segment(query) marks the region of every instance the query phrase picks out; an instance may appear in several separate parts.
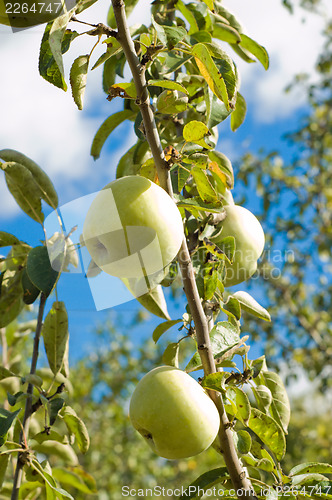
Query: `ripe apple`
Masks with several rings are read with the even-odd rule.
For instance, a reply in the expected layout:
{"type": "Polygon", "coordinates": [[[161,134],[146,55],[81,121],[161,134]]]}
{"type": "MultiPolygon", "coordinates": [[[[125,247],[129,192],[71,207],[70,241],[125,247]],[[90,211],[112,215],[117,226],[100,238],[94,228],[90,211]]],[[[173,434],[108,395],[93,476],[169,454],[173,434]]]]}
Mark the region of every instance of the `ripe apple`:
{"type": "Polygon", "coordinates": [[[47,0],[43,3],[36,0],[22,0],[19,2],[14,1],[0,0],[0,24],[11,26],[15,28],[26,28],[49,22],[53,20],[65,12],[64,6],[68,11],[76,5],[76,0],[47,0]]]}
{"type": "Polygon", "coordinates": [[[225,263],[226,275],[223,283],[227,287],[240,283],[247,280],[253,275],[257,268],[257,261],[263,251],[265,242],[265,238],[263,230],[258,220],[250,211],[243,207],[236,205],[228,205],[224,207],[226,211],[226,218],[221,222],[222,231],[216,243],[226,237],[233,236],[235,239],[236,248],[232,265],[225,263]]]}
{"type": "Polygon", "coordinates": [[[177,459],[190,457],[199,454],[208,448],[217,436],[220,423],[219,414],[216,407],[204,390],[193,378],[186,373],[176,368],[169,366],[161,366],[152,370],[143,377],[138,384],[131,398],[129,414],[133,426],[145,439],[154,452],[160,456],[169,459],[177,459]]]}
{"type": "Polygon", "coordinates": [[[183,237],[183,228],[181,215],[174,202],[164,190],[148,179],[140,176],[125,176],[110,183],[99,192],[91,204],[85,219],[83,229],[83,238],[88,251],[92,259],[102,270],[111,275],[122,278],[142,278],[158,274],[175,258],[180,248],[183,237]]]}

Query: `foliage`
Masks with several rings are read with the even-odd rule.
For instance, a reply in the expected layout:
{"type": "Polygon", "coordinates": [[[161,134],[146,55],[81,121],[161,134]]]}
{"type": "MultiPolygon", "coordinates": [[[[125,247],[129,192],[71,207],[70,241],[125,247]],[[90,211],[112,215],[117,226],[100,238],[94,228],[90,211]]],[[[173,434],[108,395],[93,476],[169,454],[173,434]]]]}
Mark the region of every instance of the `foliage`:
{"type": "MultiPolygon", "coordinates": [[[[226,263],[232,263],[236,249],[235,237],[220,238],[225,212],[223,207],[230,203],[230,190],[247,181],[254,169],[257,189],[264,197],[267,225],[282,184],[296,194],[292,221],[272,219],[278,231],[287,231],[287,247],[295,253],[297,260],[285,262],[281,280],[268,281],[267,296],[291,333],[299,324],[309,333],[318,347],[304,344],[300,354],[309,349],[312,360],[306,367],[318,374],[328,352],[323,334],[327,299],[322,291],[312,294],[308,288],[303,261],[324,262],[330,235],[330,193],[328,183],[331,144],[322,133],[330,123],[328,72],[332,66],[326,54],[320,66],[324,81],[321,87],[311,88],[312,105],[316,114],[293,139],[308,142],[310,155],[299,159],[293,167],[283,169],[273,157],[260,163],[248,156],[235,177],[231,162],[223,153],[215,150],[218,138],[217,125],[229,117],[231,129],[236,130],[245,119],[246,103],[239,91],[240,84],[236,64],[228,53],[229,48],[248,63],[257,61],[268,70],[269,60],[265,48],[245,33],[237,20],[218,0],[201,2],[152,3],[151,26],[132,27],[128,38],[123,13],[109,13],[109,27],[99,24],[84,34],[69,30],[68,24],[87,4],[82,0],[70,11],[46,26],[40,50],[39,69],[42,77],[63,90],[67,89],[62,59],[76,36],[91,36],[91,51],[76,58],[70,71],[70,83],[75,104],[82,110],[90,66],[104,65],[103,86],[109,100],[122,99],[123,109],[108,118],[100,127],[92,143],[91,156],[98,158],[109,135],[124,120],[131,121],[137,136],[136,145],[125,153],[118,166],[117,177],[131,174],[144,176],[164,187],[169,172],[175,200],[183,218],[187,243],[193,266],[191,275],[180,265],[189,304],[177,324],[179,337],[160,352],[149,348],[137,352],[121,336],[110,344],[114,352],[98,352],[70,378],[68,362],[68,316],[65,304],[57,297],[57,283],[68,266],[78,266],[77,250],[64,230],[59,216],[59,231],[34,249],[14,235],[0,232],[0,245],[10,250],[1,261],[0,325],[2,338],[3,365],[0,369],[1,385],[9,390],[4,405],[0,411],[1,477],[3,481],[10,462],[14,470],[14,487],[8,480],[2,488],[3,498],[22,498],[72,498],[97,492],[95,478],[102,493],[116,499],[120,469],[128,481],[143,476],[147,484],[154,484],[157,477],[182,481],[191,468],[201,475],[192,483],[206,489],[218,484],[225,498],[234,497],[234,464],[243,461],[258,498],[277,498],[277,491],[300,490],[298,498],[328,498],[329,478],[332,467],[324,463],[302,463],[285,472],[282,468],[290,415],[289,401],[282,379],[268,368],[264,355],[258,359],[250,359],[248,337],[241,334],[244,313],[255,319],[255,325],[269,325],[271,315],[249,293],[240,291],[231,295],[224,289],[226,263]],[[200,383],[215,397],[224,418],[220,432],[231,452],[229,456],[218,440],[212,445],[221,456],[202,472],[195,459],[175,464],[147,461],[151,453],[129,443],[133,433],[124,419],[128,397],[139,376],[156,362],[177,366],[191,373],[203,369],[206,352],[214,359],[218,372],[206,372],[200,383]],[[198,301],[211,327],[208,344],[199,342],[198,301]],[[37,323],[19,323],[17,317],[38,300],[37,323]],[[42,336],[49,368],[37,368],[40,337],[42,336]],[[35,330],[30,370],[21,355],[35,330]],[[106,44],[105,54],[93,64],[94,38],[106,44]],[[132,81],[117,83],[116,75],[122,76],[126,60],[132,71],[132,81]],[[95,464],[109,461],[118,471],[107,476],[95,464]],[[308,232],[303,230],[302,219],[320,228],[308,241],[308,232]],[[279,294],[291,309],[292,318],[280,308],[279,294]],[[90,433],[98,448],[89,456],[90,433]],[[44,319],[44,311],[50,297],[54,301],[44,319]],[[90,430],[83,421],[90,419],[93,411],[90,430]],[[122,454],[109,453],[109,445],[122,454]],[[185,281],[192,277],[189,293],[185,281]],[[120,460],[124,455],[127,461],[124,468],[120,460]],[[150,145],[153,154],[145,157],[150,145]],[[94,468],[95,479],[88,473],[94,468]]],[[[24,154],[7,149],[0,151],[1,165],[9,191],[23,211],[44,229],[44,202],[56,211],[58,202],[52,182],[43,170],[24,154]]],[[[151,289],[147,307],[168,318],[161,288],[157,294],[151,289]]],[[[153,340],[159,344],[168,338],[168,329],[176,323],[169,319],[153,333],[153,340]]],[[[177,275],[176,259],[161,284],[170,285],[177,275]]],[[[250,481],[236,474],[242,485],[250,481]]],[[[128,12],[137,2],[130,2],[126,6],[128,12]]],[[[270,332],[272,327],[260,326],[270,332]]]]}

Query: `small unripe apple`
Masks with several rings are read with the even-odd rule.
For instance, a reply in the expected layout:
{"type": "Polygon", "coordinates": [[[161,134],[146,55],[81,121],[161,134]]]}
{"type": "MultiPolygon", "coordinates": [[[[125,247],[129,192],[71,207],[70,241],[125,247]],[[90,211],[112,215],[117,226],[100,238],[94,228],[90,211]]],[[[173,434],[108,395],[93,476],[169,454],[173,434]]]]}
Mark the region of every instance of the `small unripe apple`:
{"type": "Polygon", "coordinates": [[[180,248],[183,237],[183,228],[181,215],[175,203],[163,189],[148,179],[140,176],[125,176],[110,183],[99,192],[91,204],[84,222],[83,231],[83,238],[88,251],[93,261],[104,271],[110,275],[122,278],[141,278],[159,273],[175,258],[180,248]]]}
{"type": "Polygon", "coordinates": [[[228,205],[224,207],[227,215],[225,219],[221,222],[222,230],[219,239],[215,241],[217,245],[224,237],[233,236],[235,240],[236,248],[232,265],[225,263],[226,274],[223,284],[227,287],[232,286],[247,280],[253,275],[257,268],[257,261],[263,252],[265,241],[264,233],[261,225],[258,220],[250,211],[243,207],[236,205],[228,205]]]}
{"type": "Polygon", "coordinates": [[[154,452],[160,456],[169,459],[179,459],[194,456],[204,451],[212,444],[218,433],[220,422],[219,414],[216,407],[204,390],[190,375],[176,368],[169,366],[161,366],[152,370],[143,377],[138,384],[131,398],[129,414],[133,426],[145,439],[154,452]]]}
{"type": "Polygon", "coordinates": [[[76,5],[76,0],[45,0],[45,2],[38,2],[38,0],[22,0],[19,2],[14,1],[10,2],[6,0],[0,0],[0,24],[11,26],[15,28],[26,28],[50,22],[64,13],[66,8],[68,11],[76,5]]]}

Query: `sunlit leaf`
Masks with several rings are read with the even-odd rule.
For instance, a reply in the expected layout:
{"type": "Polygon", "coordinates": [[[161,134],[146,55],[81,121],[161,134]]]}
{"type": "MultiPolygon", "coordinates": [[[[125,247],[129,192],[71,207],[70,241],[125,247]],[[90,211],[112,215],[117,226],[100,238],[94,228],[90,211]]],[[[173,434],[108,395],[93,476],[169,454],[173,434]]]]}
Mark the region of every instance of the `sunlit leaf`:
{"type": "Polygon", "coordinates": [[[47,315],[43,324],[42,333],[44,341],[45,349],[49,365],[54,375],[55,375],[61,370],[63,363],[69,334],[68,329],[68,319],[65,303],[56,301],[53,304],[51,309],[47,315]]]}

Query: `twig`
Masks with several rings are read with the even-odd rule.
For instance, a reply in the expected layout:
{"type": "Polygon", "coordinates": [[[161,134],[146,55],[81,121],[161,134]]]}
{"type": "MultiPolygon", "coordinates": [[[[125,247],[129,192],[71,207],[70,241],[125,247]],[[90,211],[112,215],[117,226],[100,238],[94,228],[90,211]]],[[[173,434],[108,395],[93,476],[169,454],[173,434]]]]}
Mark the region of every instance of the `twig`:
{"type": "MultiPolygon", "coordinates": [[[[13,488],[11,498],[11,500],[17,500],[19,497],[19,491],[22,480],[23,469],[26,453],[25,447],[29,432],[30,419],[32,412],[32,403],[33,385],[29,383],[27,390],[28,397],[26,401],[25,410],[23,419],[22,430],[20,436],[20,443],[22,450],[18,454],[13,484],[13,488]]],[[[34,340],[33,351],[31,363],[30,374],[35,374],[39,352],[39,342],[41,333],[43,316],[46,301],[47,297],[42,292],[40,299],[37,323],[34,340]]]]}
{"type": "MultiPolygon", "coordinates": [[[[145,68],[141,64],[136,54],[133,41],[130,36],[126,18],[124,0],[112,0],[113,8],[118,30],[117,39],[121,44],[132,73],[137,93],[137,103],[141,111],[145,132],[156,166],[160,184],[172,198],[173,194],[168,166],[164,155],[150,102],[145,76],[145,68]]],[[[185,238],[184,239],[178,257],[180,267],[182,275],[184,289],[195,326],[198,349],[201,359],[205,375],[217,372],[210,341],[208,320],[205,315],[196,284],[193,267],[185,238]]],[[[234,487],[240,498],[244,496],[250,500],[256,499],[251,484],[242,468],[240,461],[237,455],[233,439],[232,431],[229,426],[229,421],[220,395],[211,390],[210,395],[219,410],[221,423],[219,432],[220,446],[234,487]]]]}

